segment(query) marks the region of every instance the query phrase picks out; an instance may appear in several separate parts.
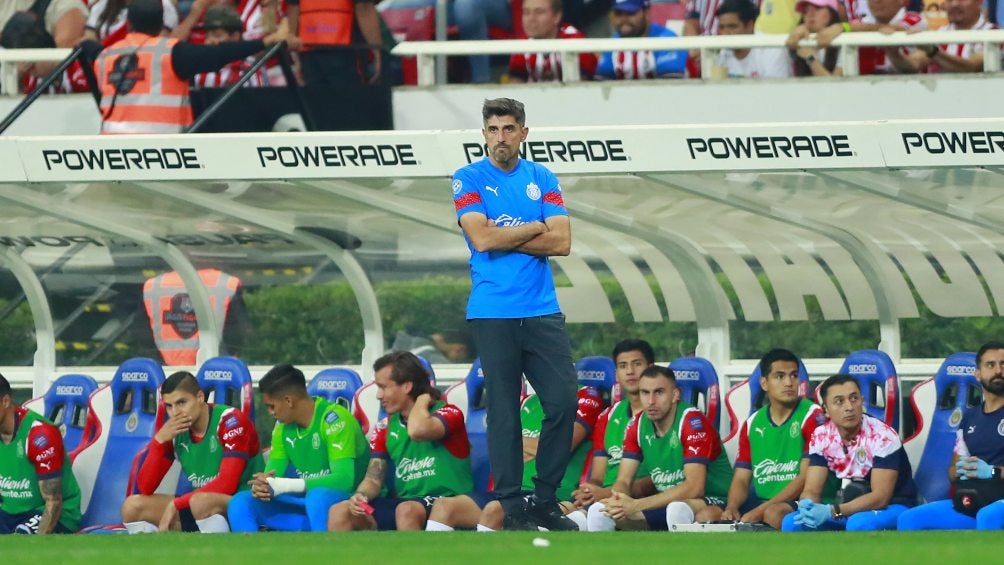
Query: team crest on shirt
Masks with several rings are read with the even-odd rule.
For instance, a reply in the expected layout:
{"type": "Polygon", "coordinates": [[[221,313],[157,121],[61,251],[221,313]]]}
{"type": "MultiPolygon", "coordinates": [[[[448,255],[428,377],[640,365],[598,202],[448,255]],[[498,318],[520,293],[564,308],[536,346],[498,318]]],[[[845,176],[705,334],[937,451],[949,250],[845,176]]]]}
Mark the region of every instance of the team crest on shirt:
{"type": "Polygon", "coordinates": [[[459,179],[455,179],[452,184],[452,191],[454,195],[456,195],[460,193],[463,187],[462,181],[459,179]]]}
{"type": "Polygon", "coordinates": [[[855,462],[860,465],[865,465],[867,458],[867,452],[864,446],[858,446],[855,452],[854,457],[855,462]]]}
{"type": "Polygon", "coordinates": [[[215,435],[210,437],[210,441],[209,446],[210,453],[215,453],[219,448],[219,443],[218,439],[215,435]]]}
{"type": "Polygon", "coordinates": [[[675,448],[679,447],[680,443],[679,437],[675,434],[670,435],[670,443],[671,447],[675,448]]]}
{"type": "Polygon", "coordinates": [[[541,192],[539,187],[535,183],[531,182],[526,186],[526,193],[528,197],[532,200],[539,200],[541,196],[541,192]]]}
{"type": "Polygon", "coordinates": [[[319,435],[315,432],[312,436],[312,447],[315,449],[319,449],[321,443],[319,435]]]}
{"type": "Polygon", "coordinates": [[[20,441],[17,445],[17,457],[20,458],[24,458],[25,456],[25,451],[24,446],[20,441]]]}
{"type": "Polygon", "coordinates": [[[948,423],[953,428],[957,428],[961,421],[962,417],[962,412],[961,408],[957,407],[951,414],[948,423]]]}
{"type": "Polygon", "coordinates": [[[997,430],[999,435],[1004,436],[1004,419],[1002,419],[999,424],[997,430]]]}
{"type": "Polygon", "coordinates": [[[800,434],[801,428],[798,422],[792,422],[789,432],[791,438],[796,438],[800,434]]]}

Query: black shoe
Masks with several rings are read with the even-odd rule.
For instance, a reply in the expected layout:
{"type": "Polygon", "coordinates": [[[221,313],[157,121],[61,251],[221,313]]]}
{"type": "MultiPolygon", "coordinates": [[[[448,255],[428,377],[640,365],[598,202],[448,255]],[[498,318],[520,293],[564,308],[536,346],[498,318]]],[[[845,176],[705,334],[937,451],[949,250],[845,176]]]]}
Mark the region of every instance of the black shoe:
{"type": "Polygon", "coordinates": [[[578,525],[570,519],[565,516],[558,505],[556,501],[546,502],[540,501],[534,497],[528,502],[526,513],[537,525],[550,531],[579,531],[578,525]]]}
{"type": "Polygon", "coordinates": [[[503,530],[508,531],[538,531],[537,524],[521,503],[506,512],[503,521],[503,530]]]}

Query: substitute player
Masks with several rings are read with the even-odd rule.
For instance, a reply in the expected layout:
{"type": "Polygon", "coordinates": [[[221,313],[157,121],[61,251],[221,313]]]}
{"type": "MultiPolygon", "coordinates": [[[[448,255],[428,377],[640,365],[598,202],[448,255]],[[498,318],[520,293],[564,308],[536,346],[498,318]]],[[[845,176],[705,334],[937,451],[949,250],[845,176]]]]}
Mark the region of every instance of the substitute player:
{"type": "Polygon", "coordinates": [[[308,395],[304,373],[292,365],[284,364],[273,368],[258,382],[263,401],[277,421],[272,434],[272,446],[265,471],[254,475],[250,490],[237,493],[228,504],[228,515],[232,531],[256,532],[263,526],[270,529],[288,531],[326,531],[328,512],[331,506],[348,498],[362,479],[369,459],[369,446],[359,424],[346,408],[321,398],[312,398],[308,395]]]}
{"type": "Polygon", "coordinates": [[[185,370],[169,375],[160,389],[168,418],[157,431],[148,447],[148,453],[139,471],[137,485],[139,493],[127,497],[122,507],[122,520],[131,533],[158,531],[200,531],[208,533],[227,532],[229,527],[225,517],[227,505],[234,493],[247,487],[247,483],[263,466],[258,437],[253,424],[244,413],[235,408],[219,404],[208,404],[195,376],[185,370]],[[180,496],[153,494],[176,458],[180,461],[181,468],[194,490],[180,496]]]}
{"type": "Polygon", "coordinates": [[[773,349],[760,360],[760,385],[769,401],[745,421],[739,432],[739,449],[725,510],[710,505],[697,514],[697,522],[715,521],[720,519],[745,522],[764,522],[779,530],[784,516],[796,509],[796,500],[802,491],[808,466],[809,442],[816,427],[826,422],[821,407],[807,399],[799,397],[799,360],[793,353],[784,349],[773,349]],[[752,498],[749,491],[752,483],[753,489],[752,498]]]}
{"type": "MultiPolygon", "coordinates": [[[[625,433],[629,424],[643,410],[639,390],[640,373],[655,363],[654,350],[647,341],[636,339],[625,339],[615,345],[612,356],[616,369],[616,377],[623,398],[599,414],[592,438],[592,455],[589,478],[573,492],[573,498],[579,514],[585,515],[585,509],[594,502],[612,496],[611,488],[616,480],[621,460],[625,433]]],[[[569,514],[571,519],[579,520],[574,514],[569,514]]]]}
{"type": "Polygon", "coordinates": [[[410,352],[392,352],[374,362],[377,396],[388,415],[378,425],[370,446],[371,456],[364,479],[350,498],[331,507],[328,519],[328,529],[332,531],[367,530],[417,530],[425,528],[428,514],[437,498],[469,493],[474,489],[469,460],[470,447],[462,410],[440,400],[440,392],[430,383],[429,374],[418,358],[410,352]],[[378,498],[384,486],[389,464],[395,468],[393,486],[396,496],[378,498]]]}
{"type": "Polygon", "coordinates": [[[4,376],[0,375],[0,534],[43,534],[76,532],[80,521],[80,490],[71,469],[59,429],[43,417],[13,403],[11,386],[4,376]]]}
{"type": "Polygon", "coordinates": [[[720,439],[711,421],[697,409],[682,401],[672,369],[655,365],[642,372],[639,386],[640,396],[645,410],[632,421],[625,435],[622,460],[611,496],[589,507],[589,530],[636,529],[667,530],[670,525],[694,522],[695,513],[710,505],[724,506],[732,471],[720,439]],[[631,487],[641,464],[654,484],[658,493],[638,499],[630,497],[631,487]]]}

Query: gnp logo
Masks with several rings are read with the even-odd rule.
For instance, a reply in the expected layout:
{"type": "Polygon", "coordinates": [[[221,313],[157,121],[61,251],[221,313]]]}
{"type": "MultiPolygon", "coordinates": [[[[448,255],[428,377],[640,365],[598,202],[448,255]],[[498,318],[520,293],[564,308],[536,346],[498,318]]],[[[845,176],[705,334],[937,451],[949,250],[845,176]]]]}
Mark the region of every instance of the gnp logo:
{"type": "Polygon", "coordinates": [[[877,365],[873,364],[854,364],[849,366],[848,367],[848,374],[852,375],[867,374],[876,374],[878,371],[877,365]]]}
{"type": "Polygon", "coordinates": [[[951,365],[946,368],[946,374],[956,376],[975,375],[975,366],[965,366],[951,365]]]}
{"type": "Polygon", "coordinates": [[[792,136],[779,135],[773,136],[695,137],[686,139],[689,154],[692,160],[709,156],[715,159],[771,159],[852,157],[856,154],[851,148],[847,135],[820,135],[806,136],[800,135],[792,136]]]}
{"type": "MultiPolygon", "coordinates": [[[[608,140],[580,140],[562,141],[558,140],[536,141],[526,141],[522,143],[520,150],[520,156],[525,159],[540,163],[569,162],[604,162],[625,161],[629,160],[623,148],[623,141],[618,138],[608,140]]],[[[487,155],[487,148],[484,144],[474,143],[464,143],[463,148],[467,162],[471,163],[487,155]]]]}

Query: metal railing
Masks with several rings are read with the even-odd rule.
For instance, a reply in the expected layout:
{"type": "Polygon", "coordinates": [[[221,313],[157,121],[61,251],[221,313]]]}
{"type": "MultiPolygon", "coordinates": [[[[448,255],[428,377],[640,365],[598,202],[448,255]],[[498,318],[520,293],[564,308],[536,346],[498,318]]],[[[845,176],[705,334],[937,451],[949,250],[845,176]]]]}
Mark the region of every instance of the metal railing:
{"type": "MultiPolygon", "coordinates": [[[[395,56],[417,56],[418,86],[428,86],[442,83],[441,60],[447,56],[487,54],[492,55],[532,52],[561,53],[563,82],[577,82],[582,80],[577,58],[580,53],[594,53],[647,50],[656,51],[679,50],[697,50],[701,52],[702,76],[711,78],[721,49],[784,48],[787,34],[757,34],[752,35],[581,39],[401,42],[391,51],[395,56]]],[[[841,49],[842,67],[845,76],[858,76],[858,49],[862,47],[892,47],[955,44],[982,44],[984,49],[984,72],[997,72],[1001,70],[1000,48],[1004,40],[1004,30],[930,31],[914,33],[898,32],[890,34],[875,32],[857,32],[840,34],[831,45],[841,49]]],[[[815,37],[811,36],[799,43],[805,47],[818,47],[815,37]]]]}

